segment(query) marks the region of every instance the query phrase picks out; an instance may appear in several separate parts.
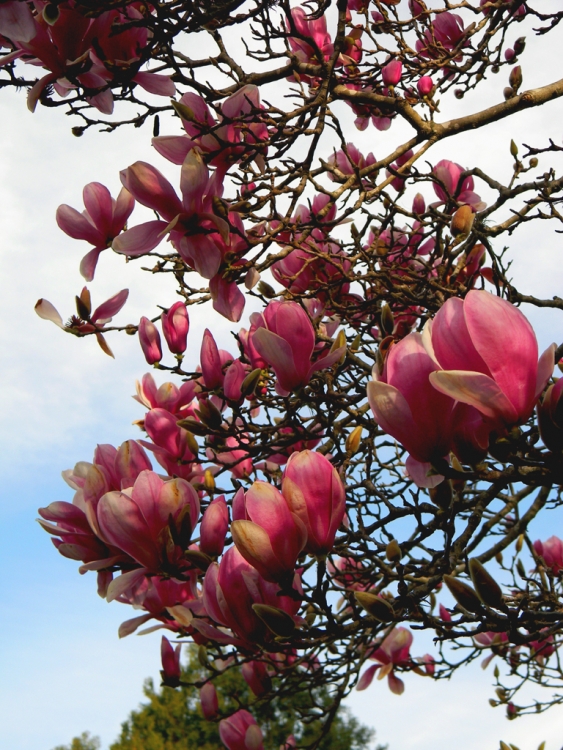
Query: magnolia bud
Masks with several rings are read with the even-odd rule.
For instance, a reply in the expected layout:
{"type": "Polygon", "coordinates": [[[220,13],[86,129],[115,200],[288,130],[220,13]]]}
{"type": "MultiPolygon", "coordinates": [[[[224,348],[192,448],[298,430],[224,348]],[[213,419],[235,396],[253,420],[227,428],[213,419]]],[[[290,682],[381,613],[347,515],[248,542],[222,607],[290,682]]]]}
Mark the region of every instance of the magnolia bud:
{"type": "Polygon", "coordinates": [[[538,160],[536,157],[532,157],[529,162],[530,167],[532,168],[536,168],[538,165],[538,160]]]}
{"type": "Polygon", "coordinates": [[[417,83],[417,88],[420,95],[424,97],[429,95],[434,87],[433,81],[430,76],[422,76],[417,83]]]}
{"type": "Polygon", "coordinates": [[[220,428],[223,421],[223,417],[221,413],[211,401],[205,399],[199,402],[199,409],[194,409],[197,415],[205,425],[206,425],[211,429],[216,430],[220,428]]]}
{"type": "Polygon", "coordinates": [[[176,113],[179,115],[181,119],[191,122],[196,121],[196,118],[193,110],[186,105],[182,103],[171,100],[171,104],[176,113]]]}
{"type": "Polygon", "coordinates": [[[519,65],[514,67],[511,71],[509,78],[509,86],[513,89],[516,93],[522,84],[523,80],[521,65],[520,67],[519,65]]]}
{"type": "Polygon", "coordinates": [[[478,596],[484,604],[497,609],[505,609],[502,591],[500,587],[493,577],[489,574],[482,564],[475,558],[469,559],[469,570],[472,581],[478,596]]]}
{"type": "Polygon", "coordinates": [[[274,634],[281,637],[286,638],[290,637],[293,633],[295,629],[295,623],[293,619],[288,613],[281,609],[269,605],[261,604],[253,604],[252,608],[255,613],[274,634]]]}
{"type": "Polygon", "coordinates": [[[260,294],[269,299],[274,298],[276,294],[275,290],[271,285],[264,281],[260,280],[257,287],[260,294]]]}
{"type": "Polygon", "coordinates": [[[513,48],[514,46],[514,51],[517,55],[521,55],[525,49],[526,43],[525,37],[519,37],[514,43],[513,48]]]}
{"type": "Polygon", "coordinates": [[[509,62],[513,61],[516,57],[516,53],[515,53],[514,49],[508,48],[504,51],[504,56],[506,61],[509,62]]]}
{"type": "Polygon", "coordinates": [[[447,510],[450,507],[452,499],[452,486],[450,481],[445,480],[433,488],[429,489],[430,498],[434,504],[443,510],[447,510]]]}
{"type": "Polygon", "coordinates": [[[513,157],[516,157],[518,154],[518,147],[514,140],[512,139],[510,143],[510,152],[513,157]]]}
{"type": "MultiPolygon", "coordinates": [[[[208,435],[209,429],[202,423],[193,418],[189,417],[182,420],[177,420],[177,425],[183,429],[190,432],[192,435],[204,436],[208,435]]],[[[195,453],[190,445],[189,441],[187,441],[192,453],[195,453]]]]}
{"type": "Polygon", "coordinates": [[[467,203],[458,209],[453,215],[450,227],[451,234],[455,237],[468,235],[474,223],[475,215],[471,207],[467,203]]]}
{"type": "Polygon", "coordinates": [[[383,302],[381,309],[381,314],[380,319],[382,332],[386,335],[390,336],[393,332],[395,324],[393,314],[389,305],[383,302]]]}
{"type": "Polygon", "coordinates": [[[368,592],[355,592],[354,595],[359,605],[374,618],[382,622],[390,622],[395,618],[395,613],[392,605],[384,598],[368,592]]]}
{"type": "Polygon", "coordinates": [[[503,91],[503,95],[505,100],[509,100],[515,96],[515,94],[514,90],[510,87],[505,87],[503,91]]]}
{"type": "Polygon", "coordinates": [[[414,214],[420,215],[425,214],[426,206],[424,198],[420,193],[417,193],[413,200],[412,210],[414,214]]]}
{"type": "Polygon", "coordinates": [[[213,492],[215,488],[215,480],[213,475],[209,469],[206,469],[204,475],[204,485],[205,489],[209,492],[213,492]]]}
{"type": "Polygon", "coordinates": [[[386,548],[386,556],[389,561],[394,562],[398,562],[401,558],[403,553],[397,541],[393,538],[388,544],[386,548]]]}
{"type": "Polygon", "coordinates": [[[161,360],[163,355],[161,346],[160,335],[154,324],[147,318],[143,316],[140,321],[138,330],[141,347],[146,360],[149,365],[155,364],[161,360]]]}
{"type": "Polygon", "coordinates": [[[167,312],[163,312],[161,318],[162,330],[166,341],[171,352],[175,354],[181,354],[186,350],[187,344],[187,337],[189,330],[189,318],[186,305],[181,301],[174,304],[167,312]]]}
{"type": "Polygon", "coordinates": [[[400,82],[402,74],[402,63],[398,60],[393,60],[382,68],[382,75],[383,81],[386,86],[395,86],[400,82]]]}
{"type": "Polygon", "coordinates": [[[468,585],[462,582],[450,575],[444,575],[443,580],[456,601],[465,609],[471,612],[478,613],[482,608],[481,602],[474,590],[468,585]]]}
{"type": "Polygon", "coordinates": [[[216,717],[219,711],[217,693],[213,683],[207,682],[200,690],[200,701],[202,712],[206,720],[210,720],[216,717]]]}
{"type": "Polygon", "coordinates": [[[346,450],[350,455],[354,455],[358,450],[361,443],[361,439],[363,427],[359,425],[349,434],[346,440],[346,450]]]}

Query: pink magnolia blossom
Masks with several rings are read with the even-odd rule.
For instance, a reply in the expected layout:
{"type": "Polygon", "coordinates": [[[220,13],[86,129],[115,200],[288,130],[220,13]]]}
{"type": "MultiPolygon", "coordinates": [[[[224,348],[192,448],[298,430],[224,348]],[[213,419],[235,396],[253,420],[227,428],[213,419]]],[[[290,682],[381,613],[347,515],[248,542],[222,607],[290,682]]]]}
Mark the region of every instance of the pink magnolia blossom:
{"type": "Polygon", "coordinates": [[[471,290],[463,300],[456,298],[448,299],[428,327],[428,335],[425,340],[429,351],[437,365],[429,376],[430,383],[438,392],[475,408],[499,430],[521,423],[528,419],[553,370],[554,364],[554,345],[548,348],[538,362],[538,345],[533,329],[523,314],[509,302],[485,291],[471,290]]]}
{"type": "Polygon", "coordinates": [[[148,364],[151,365],[160,361],[163,355],[160,336],[157,328],[149,319],[143,316],[140,321],[138,329],[139,340],[143,353],[148,364]]]}
{"type": "Polygon", "coordinates": [[[315,345],[315,332],[307,314],[299,304],[289,301],[269,303],[263,314],[258,317],[256,330],[252,333],[252,343],[262,358],[272,366],[276,375],[280,393],[287,394],[307,384],[315,371],[329,367],[339,360],[344,352],[342,347],[330,352],[313,362],[311,362],[315,345]]]}
{"type": "Polygon", "coordinates": [[[216,450],[212,440],[207,450],[207,455],[209,460],[216,462],[219,466],[228,468],[233,476],[238,479],[246,479],[253,473],[254,469],[252,459],[248,451],[248,439],[246,435],[242,434],[237,437],[230,436],[223,440],[222,445],[231,450],[216,450]]]}
{"type": "Polygon", "coordinates": [[[554,535],[544,542],[536,540],[533,545],[535,551],[538,556],[542,558],[547,568],[556,576],[563,570],[563,541],[558,537],[554,535]]]}
{"type": "Polygon", "coordinates": [[[201,346],[200,359],[202,375],[201,381],[205,388],[211,391],[222,388],[225,378],[225,369],[228,363],[233,362],[234,358],[230,353],[224,350],[219,350],[216,343],[213,335],[209,329],[205,329],[201,346]]]}
{"type": "Polygon", "coordinates": [[[491,654],[486,657],[481,664],[481,668],[485,669],[496,655],[505,657],[508,651],[509,644],[508,633],[499,633],[488,631],[487,632],[479,633],[474,636],[474,639],[477,644],[484,649],[489,648],[491,649],[491,654]]]}
{"type": "MultiPolygon", "coordinates": [[[[38,300],[35,306],[35,311],[39,317],[53,322],[60,328],[74,329],[82,333],[92,332],[98,330],[102,330],[123,307],[127,301],[129,290],[125,289],[117,293],[94,309],[94,311],[89,313],[86,321],[75,319],[71,319],[70,323],[65,326],[61,317],[57,310],[48,300],[42,299],[38,300]]],[[[85,287],[80,297],[82,298],[87,290],[85,287]]]]}
{"type": "Polygon", "coordinates": [[[136,381],[136,394],[133,398],[148,409],[162,408],[174,415],[179,419],[195,416],[192,405],[196,391],[196,385],[194,381],[183,382],[179,388],[175,383],[165,382],[158,389],[151,373],[146,373],[143,377],[141,382],[136,381]]]}
{"type": "Polygon", "coordinates": [[[225,499],[222,495],[213,499],[205,511],[201,522],[200,531],[200,548],[202,552],[212,557],[218,557],[223,551],[225,540],[229,525],[229,513],[225,499]]]}
{"type": "Polygon", "coordinates": [[[193,487],[183,479],[175,479],[165,482],[152,471],[142,471],[131,489],[120,492],[114,491],[106,493],[100,500],[97,507],[98,522],[103,538],[116,547],[126,552],[142,566],[153,572],[158,572],[170,566],[181,564],[180,560],[199,518],[199,499],[193,487]]]}
{"type": "Polygon", "coordinates": [[[302,522],[307,534],[305,551],[317,555],[326,555],[333,547],[336,533],[343,520],[346,508],[345,489],[338,473],[327,458],[322,454],[308,450],[293,453],[289,458],[282,480],[282,492],[291,512],[302,522]]]}
{"type": "Polygon", "coordinates": [[[170,307],[168,311],[162,313],[161,321],[164,337],[171,352],[175,354],[183,354],[187,346],[187,338],[189,330],[189,316],[185,303],[178,301],[170,307]]]}
{"type": "Polygon", "coordinates": [[[284,496],[273,485],[257,480],[245,494],[244,503],[244,515],[239,511],[240,506],[233,508],[233,520],[231,530],[236,547],[244,558],[255,568],[265,580],[275,582],[293,576],[297,559],[307,541],[307,531],[303,522],[290,508],[284,496]]]}
{"type": "MultiPolygon", "coordinates": [[[[375,418],[381,428],[400,442],[410,454],[407,464],[408,473],[420,483],[433,461],[447,456],[451,448],[455,401],[432,387],[428,376],[439,368],[424,348],[422,337],[419,333],[411,333],[392,347],[386,360],[384,372],[367,385],[368,399],[375,418]],[[417,468],[417,463],[425,466],[427,471],[417,468]]],[[[431,486],[440,481],[440,477],[430,476],[424,486],[431,486]]]]}
{"type": "Polygon", "coordinates": [[[357,690],[364,690],[370,685],[376,672],[379,672],[378,679],[382,679],[387,675],[389,688],[394,693],[400,696],[404,691],[404,683],[394,672],[395,666],[404,667],[411,664],[410,649],[413,639],[412,633],[407,628],[399,627],[393,629],[380,646],[368,658],[379,663],[367,669],[358,682],[357,690]]]}
{"type": "Polygon", "coordinates": [[[181,644],[178,644],[175,649],[164,635],[161,641],[161,654],[162,668],[161,673],[163,684],[174,688],[179,686],[181,673],[180,665],[181,651],[181,644]]]}
{"type": "MultiPolygon", "coordinates": [[[[305,39],[289,36],[290,49],[300,62],[318,64],[329,59],[334,50],[331,38],[327,31],[326,19],[324,15],[317,19],[309,19],[301,6],[291,10],[291,17],[296,30],[305,39]]],[[[288,20],[287,25],[288,32],[291,32],[291,25],[288,20]]]]}
{"type": "Polygon", "coordinates": [[[417,89],[419,93],[422,97],[428,96],[431,92],[434,86],[433,79],[429,76],[422,76],[417,83],[417,89]]]}
{"type": "Polygon", "coordinates": [[[254,718],[248,711],[242,709],[231,715],[228,719],[224,719],[219,722],[219,732],[221,740],[228,750],[263,750],[262,733],[254,718]]]}
{"type": "MultiPolygon", "coordinates": [[[[331,155],[327,161],[328,164],[335,167],[343,174],[349,176],[355,174],[357,170],[361,170],[376,163],[377,159],[371,152],[365,157],[353,143],[350,142],[346,144],[346,151],[342,150],[336,151],[331,155]]],[[[329,170],[328,175],[329,179],[334,180],[334,174],[329,170]]]]}
{"type": "Polygon", "coordinates": [[[444,52],[452,52],[459,49],[459,54],[453,59],[462,60],[462,54],[461,50],[468,43],[463,41],[466,34],[462,18],[459,15],[448,12],[443,12],[436,15],[429,28],[424,34],[423,40],[417,40],[416,45],[416,50],[422,57],[438,59],[444,56],[444,52]]]}
{"type": "Polygon", "coordinates": [[[475,212],[485,209],[486,205],[481,199],[479,195],[474,192],[474,182],[473,177],[469,175],[461,179],[462,173],[465,171],[463,167],[449,160],[440,160],[433,169],[433,173],[439,182],[434,182],[433,185],[434,190],[441,202],[446,203],[453,200],[458,204],[469,204],[475,212]]]}
{"type": "MultiPolygon", "coordinates": [[[[244,643],[247,648],[254,649],[257,643],[270,639],[270,632],[252,608],[252,604],[266,604],[283,610],[292,617],[296,616],[300,606],[300,599],[284,596],[278,596],[279,584],[267,582],[251,564],[246,561],[236,547],[231,547],[224,554],[219,565],[213,562],[205,574],[203,589],[203,597],[206,613],[217,623],[231,629],[244,643]]],[[[300,575],[295,574],[292,587],[301,594],[300,575]]]]}
{"type": "Polygon", "coordinates": [[[263,159],[268,149],[260,144],[269,138],[267,126],[260,120],[260,112],[263,108],[260,99],[259,89],[253,85],[245,85],[223,102],[220,109],[221,113],[218,121],[203,98],[197,94],[190,92],[183,95],[180,100],[184,112],[188,111],[191,115],[189,119],[181,118],[186,135],[176,136],[158,136],[152,139],[153,146],[163,156],[175,164],[182,164],[190,151],[197,147],[203,154],[210,155],[209,164],[224,174],[231,165],[250,153],[256,153],[258,159],[263,159]]]}
{"type": "Polygon", "coordinates": [[[172,474],[186,478],[191,478],[194,468],[192,464],[196,458],[191,449],[187,431],[177,425],[179,414],[174,414],[166,409],[156,407],[148,411],[144,420],[144,427],[153,444],[143,442],[143,445],[151,450],[160,464],[172,474]]]}
{"type": "Polygon", "coordinates": [[[123,187],[115,201],[106,187],[100,183],[94,182],[84,186],[83,195],[85,210],[81,213],[66,204],[59,205],[56,214],[57,224],[66,234],[75,239],[85,240],[94,246],[81,261],[80,272],[88,282],[93,279],[98,259],[102,251],[111,246],[112,241],[124,228],[129,217],[133,210],[135,201],[128,191],[123,187]]]}

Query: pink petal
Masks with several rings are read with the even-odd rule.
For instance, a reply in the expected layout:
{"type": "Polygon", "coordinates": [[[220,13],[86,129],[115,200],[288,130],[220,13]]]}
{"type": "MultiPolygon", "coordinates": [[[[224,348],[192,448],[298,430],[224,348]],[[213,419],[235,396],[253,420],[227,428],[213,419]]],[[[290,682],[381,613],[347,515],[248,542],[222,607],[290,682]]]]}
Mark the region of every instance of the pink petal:
{"type": "Polygon", "coordinates": [[[188,153],[194,148],[194,142],[184,135],[179,136],[160,136],[152,138],[152,145],[160,155],[177,165],[182,165],[188,153]]]}
{"type": "Polygon", "coordinates": [[[235,282],[229,282],[217,275],[210,280],[209,287],[214,309],[226,318],[232,322],[238,322],[240,319],[245,306],[245,297],[235,282]]]}
{"type": "Polygon", "coordinates": [[[122,233],[112,241],[112,249],[116,252],[132,257],[136,257],[144,255],[150,252],[159,245],[163,238],[164,233],[168,226],[167,222],[163,221],[154,220],[136,226],[122,233]]]}
{"type": "Polygon", "coordinates": [[[487,417],[509,424],[517,423],[518,415],[514,407],[493,379],[480,373],[461,371],[435,371],[429,376],[430,382],[436,390],[458,401],[473,406],[487,417]]]}
{"type": "Polygon", "coordinates": [[[444,476],[433,473],[431,464],[427,462],[422,462],[418,461],[409,455],[406,461],[405,466],[407,475],[418,487],[425,488],[434,488],[444,480],[444,476]]]}
{"type": "Polygon", "coordinates": [[[127,301],[129,291],[128,289],[124,289],[107,300],[94,310],[91,316],[92,323],[102,324],[110,321],[112,317],[120,311],[127,301]]]}
{"type": "Polygon", "coordinates": [[[537,400],[546,386],[553,372],[555,364],[554,357],[556,345],[552,344],[543,352],[538,362],[535,393],[534,400],[537,400]]]}
{"type": "Polygon", "coordinates": [[[367,393],[370,406],[376,422],[387,433],[391,435],[403,445],[408,451],[417,455],[424,455],[426,441],[414,421],[412,413],[408,403],[400,391],[396,388],[380,381],[371,381],[367,386],[367,393]]]}
{"type": "Polygon", "coordinates": [[[113,214],[113,205],[111,196],[108,189],[103,185],[97,182],[93,182],[86,185],[83,190],[83,198],[85,207],[94,225],[103,237],[108,237],[111,231],[112,218],[113,214]]]}
{"type": "Polygon", "coordinates": [[[366,689],[370,686],[372,682],[376,672],[381,666],[377,664],[369,667],[363,674],[357,684],[356,689],[358,691],[362,691],[366,689]]]}
{"type": "Polygon", "coordinates": [[[132,80],[140,85],[144,89],[150,93],[157,95],[172,97],[176,94],[176,88],[169,76],[148,72],[138,72],[132,80]]]}
{"type": "Polygon", "coordinates": [[[209,180],[209,171],[198,150],[191,150],[187,155],[182,165],[181,173],[180,186],[183,197],[183,204],[186,211],[189,214],[197,213],[201,209],[202,199],[207,187],[209,180]]]}
{"type": "Polygon", "coordinates": [[[138,202],[154,210],[169,222],[182,212],[183,208],[171,184],[158,170],[148,163],[138,161],[120,173],[122,183],[138,202]]]}
{"type": "Polygon", "coordinates": [[[279,336],[264,328],[259,328],[252,334],[252,341],[257,351],[273,368],[280,383],[285,390],[291,391],[296,387],[304,384],[297,374],[292,349],[287,341],[279,336]]]}
{"type": "Polygon", "coordinates": [[[80,272],[84,279],[89,282],[93,280],[98,260],[101,253],[105,248],[99,247],[95,247],[86,254],[82,259],[80,265],[80,272]]]}
{"type": "Polygon", "coordinates": [[[113,208],[113,218],[111,224],[110,235],[113,237],[117,236],[123,229],[134,208],[135,200],[126,188],[122,188],[120,192],[113,208]]]}
{"type": "Polygon", "coordinates": [[[526,418],[533,407],[536,383],[538,352],[537,340],[531,325],[520,311],[507,301],[485,291],[471,290],[464,301],[464,311],[468,330],[476,349],[486,363],[494,380],[512,404],[519,416],[526,418]]]}
{"type": "Polygon", "coordinates": [[[24,43],[29,42],[37,35],[39,28],[34,19],[28,5],[21,2],[13,0],[0,5],[0,34],[13,42],[19,42],[24,43]]]}
{"type": "Polygon", "coordinates": [[[75,209],[65,204],[63,204],[58,207],[56,214],[56,220],[58,225],[61,230],[74,239],[86,240],[91,244],[97,246],[105,246],[105,237],[91,222],[84,214],[80,213],[75,209]]]}
{"type": "Polygon", "coordinates": [[[107,89],[99,93],[94,96],[86,99],[88,102],[103,114],[110,115],[113,113],[114,105],[114,98],[111,89],[107,89]]]}

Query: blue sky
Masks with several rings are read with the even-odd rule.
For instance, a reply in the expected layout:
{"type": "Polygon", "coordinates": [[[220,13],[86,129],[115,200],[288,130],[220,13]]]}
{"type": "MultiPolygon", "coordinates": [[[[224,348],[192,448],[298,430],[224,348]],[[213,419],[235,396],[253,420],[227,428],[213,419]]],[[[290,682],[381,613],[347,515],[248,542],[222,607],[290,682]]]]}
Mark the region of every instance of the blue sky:
{"type": "MultiPolygon", "coordinates": [[[[176,170],[150,150],[150,128],[74,138],[63,111],[39,108],[34,116],[26,110],[24,96],[3,90],[0,96],[0,347],[3,357],[0,379],[2,426],[0,437],[0,512],[3,583],[0,630],[0,747],[16,750],[47,750],[85,730],[101,735],[105,747],[117,736],[120,723],[142,698],[142,679],[158,675],[160,634],[117,640],[117,625],[131,614],[120,604],[109,605],[96,596],[94,576],[79,576],[73,563],[57,555],[47,535],[34,522],[37,507],[72,496],[59,474],[79,460],[90,460],[96,442],[118,443],[137,434],[130,423],[141,415],[140,406],[131,399],[135,381],[147,370],[136,339],[124,336],[111,339],[116,361],[103,355],[93,340],[77,340],[35,316],[32,306],[42,295],[53,302],[65,318],[73,312],[73,299],[83,285],[77,266],[88,245],[69,239],[56,228],[55,209],[62,201],[81,209],[81,187],[92,179],[105,183],[115,195],[119,187],[118,171],[140,158],[151,161],[177,181],[176,170]]],[[[509,724],[488,705],[491,676],[476,665],[458,674],[452,682],[435,685],[414,675],[406,677],[407,690],[401,698],[391,695],[383,682],[352,698],[350,706],[364,722],[376,725],[379,740],[402,750],[428,750],[455,744],[456,750],[494,750],[501,738],[526,750],[548,739],[547,750],[559,750],[563,710],[509,724]]],[[[468,166],[479,165],[502,179],[510,172],[509,141],[545,142],[548,134],[562,141],[563,104],[558,102],[490,127],[487,136],[468,134],[433,151],[432,161],[447,157],[468,166]]],[[[563,294],[562,239],[542,226],[525,227],[513,240],[514,274],[533,294],[563,294]]],[[[118,321],[137,321],[141,314],[156,314],[156,303],[173,301],[173,291],[168,279],[147,276],[108,252],[103,254],[92,290],[95,305],[128,285],[132,294],[118,321]]],[[[213,311],[192,316],[191,356],[196,363],[203,328],[208,324],[228,349],[229,325],[213,311]]],[[[551,79],[541,61],[558,58],[556,41],[546,38],[537,57],[524,58],[525,89],[551,79]]],[[[531,316],[542,345],[563,341],[562,313],[532,311],[531,316]]],[[[350,138],[363,150],[381,154],[402,132],[395,124],[388,134],[350,131],[350,138]]],[[[481,92],[458,104],[458,112],[500,101],[504,81],[494,76],[481,92]]],[[[559,512],[537,528],[538,537],[563,532],[559,512]]],[[[415,653],[430,650],[420,644],[415,653]]]]}

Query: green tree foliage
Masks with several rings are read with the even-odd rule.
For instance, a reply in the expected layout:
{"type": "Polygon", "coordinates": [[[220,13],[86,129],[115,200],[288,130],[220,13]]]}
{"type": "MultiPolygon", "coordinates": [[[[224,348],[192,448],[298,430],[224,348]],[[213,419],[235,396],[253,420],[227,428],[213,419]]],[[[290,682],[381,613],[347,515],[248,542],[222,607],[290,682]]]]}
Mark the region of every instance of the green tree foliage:
{"type": "Polygon", "coordinates": [[[78,737],[73,738],[70,745],[60,745],[52,750],[100,750],[101,745],[99,737],[91,736],[89,732],[84,732],[78,737]]]}
{"type": "MultiPolygon", "coordinates": [[[[224,750],[219,735],[218,724],[204,719],[199,708],[198,690],[194,687],[183,687],[177,690],[166,687],[157,690],[151,680],[147,680],[144,690],[147,701],[123,723],[120,738],[110,746],[110,750],[224,750]]],[[[304,697],[278,696],[266,703],[256,702],[252,710],[265,736],[264,747],[268,750],[277,750],[292,732],[300,744],[308,744],[317,736],[321,725],[321,717],[330,711],[331,701],[328,691],[322,690],[310,697],[309,705],[304,705],[304,697]]],[[[339,708],[330,730],[319,746],[320,750],[367,750],[374,738],[374,731],[363,725],[344,708],[339,708]]],[[[255,700],[238,670],[230,670],[214,680],[219,696],[220,709],[227,712],[247,703],[255,700]]],[[[183,674],[184,682],[194,682],[202,678],[196,650],[189,650],[189,662],[183,674]]]]}

